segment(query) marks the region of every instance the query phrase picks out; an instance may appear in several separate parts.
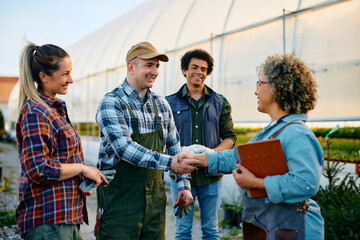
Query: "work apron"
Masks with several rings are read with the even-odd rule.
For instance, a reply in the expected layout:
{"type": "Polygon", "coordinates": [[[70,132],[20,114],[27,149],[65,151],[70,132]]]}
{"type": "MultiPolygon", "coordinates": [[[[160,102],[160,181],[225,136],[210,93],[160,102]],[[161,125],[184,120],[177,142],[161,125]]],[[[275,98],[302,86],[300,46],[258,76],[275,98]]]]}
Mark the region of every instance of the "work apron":
{"type": "MultiPolygon", "coordinates": [[[[141,167],[134,166],[124,161],[120,161],[115,167],[116,173],[114,178],[106,188],[98,187],[97,189],[98,216],[99,222],[96,227],[97,233],[97,239],[165,239],[165,216],[166,198],[164,189],[163,172],[141,167]]],[[[154,98],[151,99],[154,107],[155,115],[155,132],[150,133],[140,134],[138,120],[129,107],[118,95],[114,93],[124,102],[130,114],[133,133],[131,136],[134,141],[146,148],[163,154],[163,146],[164,140],[161,119],[158,115],[158,110],[154,98]]]]}
{"type": "MultiPolygon", "coordinates": [[[[305,223],[304,214],[306,214],[308,204],[304,201],[296,203],[282,203],[274,204],[270,202],[265,204],[265,197],[256,198],[252,198],[248,196],[247,190],[242,189],[242,200],[244,208],[242,215],[243,233],[244,240],[250,240],[254,239],[259,240],[303,240],[305,237],[305,223]]],[[[289,125],[296,124],[305,125],[298,122],[291,122],[282,127],[270,136],[269,139],[274,139],[281,133],[283,129],[289,125]]]]}

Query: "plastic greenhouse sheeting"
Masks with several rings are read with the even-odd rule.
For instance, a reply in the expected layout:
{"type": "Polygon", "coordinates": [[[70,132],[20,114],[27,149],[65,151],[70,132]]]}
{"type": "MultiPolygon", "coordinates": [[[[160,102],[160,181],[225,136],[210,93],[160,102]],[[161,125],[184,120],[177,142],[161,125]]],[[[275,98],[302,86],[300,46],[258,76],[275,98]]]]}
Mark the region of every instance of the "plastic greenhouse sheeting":
{"type": "MultiPolygon", "coordinates": [[[[159,75],[152,90],[163,96],[176,92],[185,81],[180,69],[180,58],[186,51],[196,48],[202,48],[210,52],[214,59],[214,70],[205,83],[226,97],[232,106],[234,120],[242,120],[267,119],[267,115],[259,113],[256,108],[255,83],[257,81],[256,68],[268,55],[285,52],[289,53],[293,51],[311,67],[319,86],[319,98],[317,106],[310,114],[310,118],[323,118],[360,116],[360,79],[360,46],[357,42],[360,38],[360,0],[345,1],[281,0],[268,1],[260,0],[249,1],[237,0],[149,0],[94,32],[67,49],[72,59],[74,84],[70,86],[68,94],[62,97],[68,104],[70,117],[73,122],[94,122],[97,106],[103,96],[121,83],[126,75],[125,55],[128,49],[133,45],[141,41],[150,41],[161,52],[166,52],[171,60],[167,63],[161,63],[159,75]],[[285,22],[283,22],[283,9],[285,9],[285,22]]],[[[14,106],[17,95],[13,93],[11,97],[10,108],[11,121],[16,121],[14,106]]]]}

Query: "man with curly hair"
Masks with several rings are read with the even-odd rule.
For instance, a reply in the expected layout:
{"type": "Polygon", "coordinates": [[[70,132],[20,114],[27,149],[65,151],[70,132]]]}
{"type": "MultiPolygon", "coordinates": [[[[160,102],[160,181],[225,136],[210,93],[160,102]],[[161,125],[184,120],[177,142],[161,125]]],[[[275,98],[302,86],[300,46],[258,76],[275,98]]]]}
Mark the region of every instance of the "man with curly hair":
{"type": "MultiPolygon", "coordinates": [[[[176,126],[180,136],[180,142],[181,146],[200,145],[219,151],[232,148],[236,140],[231,114],[231,107],[226,98],[211,89],[204,83],[208,75],[212,74],[213,66],[213,59],[209,53],[201,49],[195,49],[186,53],[181,59],[181,70],[186,79],[186,84],[183,85],[178,92],[166,97],[172,109],[176,126]]],[[[200,210],[200,215],[202,235],[202,239],[218,239],[218,217],[220,202],[221,180],[222,174],[209,174],[207,168],[200,167],[191,174],[191,191],[194,199],[198,199],[200,210]]],[[[193,211],[190,211],[188,215],[181,218],[177,217],[175,223],[176,228],[175,235],[175,239],[191,239],[191,234],[193,218],[193,211]]],[[[179,185],[173,180],[171,180],[171,187],[173,203],[177,203],[179,185]]]]}

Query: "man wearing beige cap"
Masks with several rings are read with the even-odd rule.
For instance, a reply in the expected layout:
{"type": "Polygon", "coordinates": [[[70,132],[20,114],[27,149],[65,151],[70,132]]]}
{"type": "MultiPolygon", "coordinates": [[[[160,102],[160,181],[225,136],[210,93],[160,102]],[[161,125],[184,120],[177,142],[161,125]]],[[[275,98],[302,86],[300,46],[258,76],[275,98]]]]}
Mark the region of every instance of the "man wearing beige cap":
{"type": "MultiPolygon", "coordinates": [[[[176,154],[180,151],[179,136],[177,132],[170,107],[165,99],[150,91],[159,72],[160,61],[167,62],[168,58],[165,54],[158,53],[154,46],[148,42],[141,42],[131,47],[126,56],[127,68],[127,75],[122,84],[104,97],[99,105],[96,116],[96,121],[99,125],[101,140],[98,167],[101,170],[116,169],[116,175],[106,188],[97,189],[98,207],[98,221],[95,227],[95,234],[98,239],[165,239],[165,213],[166,199],[164,190],[163,171],[172,170],[188,174],[196,168],[192,165],[198,165],[202,162],[188,161],[178,163],[176,154]]],[[[177,180],[182,186],[180,190],[186,193],[188,205],[193,198],[190,191],[189,174],[177,175],[177,180]]]]}

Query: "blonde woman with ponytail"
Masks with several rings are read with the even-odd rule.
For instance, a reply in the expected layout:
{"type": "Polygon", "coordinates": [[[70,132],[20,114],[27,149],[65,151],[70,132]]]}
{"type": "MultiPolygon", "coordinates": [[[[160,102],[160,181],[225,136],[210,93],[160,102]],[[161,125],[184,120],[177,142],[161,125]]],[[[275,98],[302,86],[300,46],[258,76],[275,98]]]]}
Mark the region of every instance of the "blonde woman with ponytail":
{"type": "Polygon", "coordinates": [[[101,185],[102,181],[108,182],[98,169],[84,165],[84,159],[80,139],[72,125],[68,116],[65,102],[55,97],[58,94],[63,95],[67,93],[69,85],[73,82],[70,74],[72,69],[70,57],[67,52],[58,46],[47,44],[39,47],[30,42],[23,49],[20,60],[20,79],[19,116],[16,127],[17,140],[21,169],[19,192],[19,204],[16,211],[16,219],[23,238],[28,239],[74,239],[81,239],[79,231],[79,225],[87,221],[85,198],[77,188],[85,177],[96,181],[95,187],[101,185]]]}

